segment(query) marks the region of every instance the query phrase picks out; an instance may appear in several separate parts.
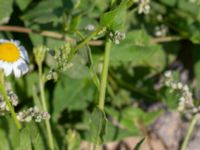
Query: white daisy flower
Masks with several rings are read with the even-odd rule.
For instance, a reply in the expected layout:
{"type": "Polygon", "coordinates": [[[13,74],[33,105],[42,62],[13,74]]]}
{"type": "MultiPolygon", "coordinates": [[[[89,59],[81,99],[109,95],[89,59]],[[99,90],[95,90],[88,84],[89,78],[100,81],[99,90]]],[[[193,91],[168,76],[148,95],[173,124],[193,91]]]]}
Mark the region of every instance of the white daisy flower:
{"type": "Polygon", "coordinates": [[[29,71],[27,63],[29,62],[29,60],[28,55],[24,46],[21,46],[19,41],[15,40],[10,40],[0,39],[0,70],[3,69],[6,76],[8,76],[13,72],[16,78],[17,78],[23,75],[29,71]]]}

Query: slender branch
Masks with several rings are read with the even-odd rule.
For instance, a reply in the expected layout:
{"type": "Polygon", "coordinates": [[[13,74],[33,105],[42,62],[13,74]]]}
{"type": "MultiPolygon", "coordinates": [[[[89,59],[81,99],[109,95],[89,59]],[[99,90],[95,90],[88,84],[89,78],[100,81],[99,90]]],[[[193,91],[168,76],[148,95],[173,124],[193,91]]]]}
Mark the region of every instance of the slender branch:
{"type": "MultiPolygon", "coordinates": [[[[67,37],[64,35],[56,32],[50,31],[36,31],[29,28],[17,26],[0,26],[0,31],[4,31],[15,32],[28,34],[32,33],[41,35],[42,36],[53,38],[66,41],[67,42],[76,42],[76,39],[68,37],[67,37]]],[[[169,42],[182,40],[184,38],[177,36],[168,36],[164,37],[152,38],[150,41],[150,43],[155,43],[153,44],[160,43],[169,42]]],[[[96,46],[100,46],[104,44],[104,41],[100,40],[92,40],[88,42],[89,45],[96,46]]]]}
{"type": "MultiPolygon", "coordinates": [[[[28,34],[32,33],[41,35],[42,36],[53,38],[66,41],[67,42],[76,42],[76,40],[72,38],[64,36],[65,35],[56,32],[50,31],[36,31],[29,28],[22,27],[18,26],[0,26],[0,31],[4,31],[15,32],[28,34]]],[[[92,40],[94,41],[90,41],[89,44],[90,45],[98,46],[99,45],[103,45],[104,42],[100,40],[92,40]]]]}
{"type": "Polygon", "coordinates": [[[189,141],[193,131],[198,119],[198,114],[197,114],[195,115],[194,115],[192,119],[188,130],[185,138],[181,146],[181,150],[186,150],[187,145],[189,141]]]}
{"type": "Polygon", "coordinates": [[[179,41],[183,39],[182,37],[176,36],[168,36],[164,37],[152,38],[150,41],[150,43],[162,43],[166,42],[179,41]]]}
{"type": "MultiPolygon", "coordinates": [[[[38,65],[39,71],[39,84],[40,92],[41,100],[44,111],[48,111],[45,97],[44,88],[44,82],[42,76],[42,65],[38,65]]],[[[52,133],[51,126],[49,120],[45,120],[46,127],[47,129],[47,133],[49,142],[49,146],[50,150],[54,150],[53,134],[52,133]]]]}
{"type": "Polygon", "coordinates": [[[93,32],[85,39],[80,43],[73,49],[74,53],[79,49],[83,47],[84,45],[88,44],[90,40],[96,36],[102,29],[102,27],[101,27],[99,28],[98,28],[93,32]]]}

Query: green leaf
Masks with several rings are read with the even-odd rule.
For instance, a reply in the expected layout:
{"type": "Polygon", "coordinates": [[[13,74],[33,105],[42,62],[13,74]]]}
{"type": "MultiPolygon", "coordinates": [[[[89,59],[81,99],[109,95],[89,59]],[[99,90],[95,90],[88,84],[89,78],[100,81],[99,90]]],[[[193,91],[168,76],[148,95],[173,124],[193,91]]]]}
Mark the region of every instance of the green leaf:
{"type": "Polygon", "coordinates": [[[103,14],[100,18],[100,23],[101,25],[106,27],[112,30],[121,30],[123,27],[125,22],[126,14],[126,10],[127,4],[126,2],[122,2],[118,7],[113,10],[110,11],[103,14]]]}
{"type": "Polygon", "coordinates": [[[119,122],[119,124],[123,126],[126,129],[133,135],[138,136],[136,135],[140,135],[140,131],[138,127],[136,126],[136,122],[135,122],[139,116],[137,115],[133,116],[135,117],[131,116],[127,116],[126,112],[125,114],[124,111],[120,111],[120,112],[112,108],[106,108],[105,110],[107,114],[108,114],[113,118],[119,122]]]}
{"type": "Polygon", "coordinates": [[[118,45],[114,45],[113,47],[112,45],[110,62],[112,66],[117,66],[122,64],[131,62],[132,66],[147,66],[155,69],[155,67],[157,71],[161,71],[165,66],[166,62],[165,61],[165,57],[166,57],[164,52],[159,45],[154,45],[149,42],[149,37],[143,30],[138,30],[140,31],[129,32],[125,40],[123,41],[118,45]]]}
{"type": "Polygon", "coordinates": [[[171,89],[163,89],[166,91],[162,92],[165,94],[163,96],[162,94],[162,98],[164,102],[169,108],[174,109],[176,110],[178,105],[178,101],[180,97],[180,94],[178,94],[175,92],[171,92],[171,89]]]}
{"type": "Polygon", "coordinates": [[[136,145],[134,149],[135,150],[140,150],[143,143],[145,139],[146,138],[144,138],[140,140],[136,145]]]}
{"type": "Polygon", "coordinates": [[[34,8],[25,13],[26,14],[22,16],[22,19],[26,21],[30,21],[31,22],[44,24],[47,23],[57,20],[59,17],[63,12],[62,2],[59,0],[53,1],[49,0],[45,0],[40,2],[34,8]]]}
{"type": "Polygon", "coordinates": [[[32,1],[33,0],[16,0],[16,2],[19,7],[22,11],[25,10],[32,1]]]}
{"type": "Polygon", "coordinates": [[[8,126],[4,123],[7,123],[6,120],[1,118],[0,123],[0,138],[1,140],[0,149],[5,150],[10,150],[10,146],[11,146],[9,142],[9,136],[8,138],[9,131],[8,126]]]}
{"type": "Polygon", "coordinates": [[[146,126],[147,126],[153,122],[159,116],[161,111],[149,112],[148,113],[143,111],[143,110],[139,108],[127,107],[125,108],[121,111],[120,112],[112,108],[108,107],[106,109],[106,113],[107,113],[116,120],[124,127],[130,131],[128,132],[130,132],[135,135],[140,135],[140,130],[138,126],[138,123],[141,122],[146,126]]]}
{"type": "Polygon", "coordinates": [[[90,137],[91,141],[95,144],[102,144],[104,141],[103,137],[104,137],[106,129],[107,119],[106,121],[105,113],[98,108],[95,108],[91,116],[90,129],[90,137]]]}
{"type": "Polygon", "coordinates": [[[30,134],[30,130],[28,126],[26,126],[26,127],[21,130],[23,131],[20,131],[20,147],[16,150],[23,150],[27,149],[28,150],[32,150],[31,141],[30,134]]]}
{"type": "Polygon", "coordinates": [[[2,0],[0,3],[0,24],[4,24],[8,22],[10,18],[10,16],[13,11],[13,0],[2,0]]]}
{"type": "Polygon", "coordinates": [[[64,75],[60,77],[60,79],[57,84],[54,91],[53,106],[54,106],[53,117],[54,120],[57,120],[63,110],[67,108],[69,111],[76,110],[83,110],[88,106],[89,102],[90,101],[94,98],[93,97],[95,90],[95,86],[91,83],[93,82],[87,79],[89,78],[76,79],[71,77],[67,75],[64,75]]]}
{"type": "Polygon", "coordinates": [[[123,129],[114,125],[109,121],[107,122],[106,131],[104,137],[104,143],[106,143],[114,141],[118,141],[123,139],[127,137],[134,136],[136,135],[134,134],[128,130],[127,129],[123,129]]]}
{"type": "Polygon", "coordinates": [[[29,128],[29,132],[31,140],[32,146],[33,144],[33,149],[36,150],[44,150],[48,149],[47,144],[45,140],[46,138],[47,140],[46,133],[46,129],[42,124],[38,124],[34,122],[30,122],[32,123],[28,123],[27,128],[29,128]]]}

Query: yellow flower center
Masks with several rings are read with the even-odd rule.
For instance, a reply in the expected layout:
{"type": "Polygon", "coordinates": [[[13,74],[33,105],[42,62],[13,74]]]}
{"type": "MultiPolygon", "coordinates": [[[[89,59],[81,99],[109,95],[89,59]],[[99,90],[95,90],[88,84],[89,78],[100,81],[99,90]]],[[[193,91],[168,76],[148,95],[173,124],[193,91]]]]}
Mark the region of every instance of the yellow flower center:
{"type": "Polygon", "coordinates": [[[13,62],[17,61],[20,57],[20,52],[18,48],[15,44],[8,42],[6,43],[0,44],[0,60],[7,62],[13,62]]]}

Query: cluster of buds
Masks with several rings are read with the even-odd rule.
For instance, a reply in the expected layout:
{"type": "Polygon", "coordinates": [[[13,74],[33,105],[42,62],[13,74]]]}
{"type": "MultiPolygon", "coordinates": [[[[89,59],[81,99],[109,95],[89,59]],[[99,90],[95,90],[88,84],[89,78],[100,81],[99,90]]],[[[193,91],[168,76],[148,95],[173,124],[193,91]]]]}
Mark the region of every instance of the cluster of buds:
{"type": "Polygon", "coordinates": [[[17,115],[18,120],[22,122],[31,122],[29,121],[34,120],[36,122],[41,122],[43,120],[50,119],[50,117],[49,113],[44,111],[44,112],[41,111],[37,108],[39,107],[34,106],[36,107],[32,107],[27,110],[25,110],[21,112],[20,111],[17,115]]]}
{"type": "MultiPolygon", "coordinates": [[[[5,99],[4,101],[4,97],[0,94],[0,115],[3,115],[7,112],[9,112],[9,109],[7,105],[5,99]]],[[[10,91],[7,91],[7,94],[10,101],[13,106],[17,106],[18,104],[18,98],[16,94],[12,91],[8,90],[10,91]]]]}
{"type": "Polygon", "coordinates": [[[52,80],[57,81],[58,77],[58,76],[57,72],[50,70],[47,75],[46,78],[48,80],[52,80]]]}
{"type": "Polygon", "coordinates": [[[95,30],[95,26],[92,24],[88,24],[85,28],[86,31],[94,31],[95,30]]]}
{"type": "Polygon", "coordinates": [[[138,1],[139,3],[138,10],[138,14],[149,14],[150,10],[150,0],[140,0],[138,1]]]}
{"type": "Polygon", "coordinates": [[[72,64],[68,63],[69,56],[71,51],[71,47],[69,43],[68,43],[66,44],[57,50],[55,52],[54,58],[56,61],[58,65],[58,70],[61,71],[65,71],[72,66],[70,65],[72,64]]]}
{"type": "Polygon", "coordinates": [[[190,111],[196,109],[198,109],[194,106],[193,101],[192,94],[189,89],[188,85],[183,85],[183,83],[175,81],[174,80],[172,74],[172,72],[171,71],[167,71],[166,73],[165,71],[164,78],[164,84],[171,89],[171,92],[175,91],[179,93],[180,95],[178,107],[178,111],[182,112],[183,111],[185,110],[190,111]]]}
{"type": "Polygon", "coordinates": [[[119,44],[120,42],[120,41],[124,40],[126,36],[125,37],[125,33],[122,33],[118,31],[113,31],[115,32],[111,31],[109,35],[110,39],[116,44],[119,44]]]}
{"type": "MultiPolygon", "coordinates": [[[[36,107],[32,107],[34,108],[30,108],[26,111],[19,112],[17,115],[18,120],[22,122],[28,122],[32,120],[36,121],[37,122],[41,122],[42,120],[49,119],[50,117],[49,113],[47,112],[46,112],[38,111],[40,110],[36,107]]],[[[14,107],[18,106],[18,97],[11,89],[10,85],[7,82],[5,85],[8,98],[9,99],[12,106],[14,107]]],[[[5,115],[5,114],[10,112],[9,107],[8,107],[4,98],[2,94],[0,92],[0,114],[1,116],[5,115]]]]}
{"type": "Polygon", "coordinates": [[[167,35],[168,31],[168,27],[165,25],[159,25],[161,26],[156,26],[155,29],[155,36],[159,37],[163,37],[167,35]]]}

